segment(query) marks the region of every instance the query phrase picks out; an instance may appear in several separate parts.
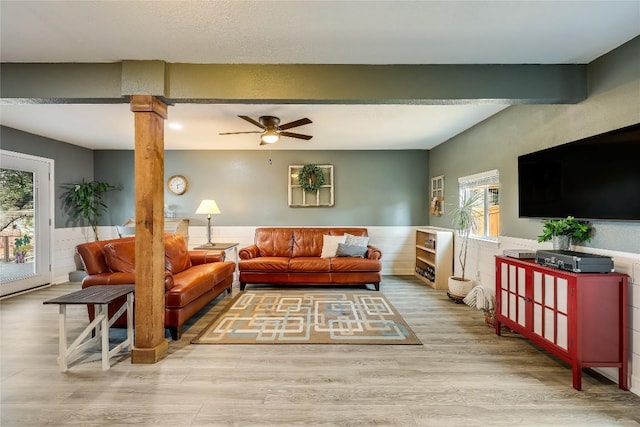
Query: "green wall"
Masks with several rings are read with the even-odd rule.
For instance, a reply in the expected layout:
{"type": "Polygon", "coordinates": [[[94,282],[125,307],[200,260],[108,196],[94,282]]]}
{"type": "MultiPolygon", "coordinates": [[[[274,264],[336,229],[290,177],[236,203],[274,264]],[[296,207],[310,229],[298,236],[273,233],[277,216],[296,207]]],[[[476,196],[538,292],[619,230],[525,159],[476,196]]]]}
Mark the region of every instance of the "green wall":
{"type": "Polygon", "coordinates": [[[55,228],[72,227],[75,223],[64,212],[61,195],[63,191],[60,187],[63,183],[77,182],[83,179],[92,180],[94,171],[93,150],[84,148],[6,127],[0,126],[0,149],[46,158],[54,160],[54,184],[55,228]]]}
{"type": "MultiPolygon", "coordinates": [[[[165,191],[165,204],[180,217],[192,218],[192,224],[206,224],[205,216],[194,215],[200,200],[211,198],[216,200],[222,214],[212,217],[213,224],[225,226],[278,225],[340,225],[391,226],[424,225],[427,221],[428,160],[429,152],[424,150],[359,151],[286,151],[282,150],[234,151],[185,151],[165,151],[165,183],[168,176],[175,174],[185,175],[189,181],[189,191],[179,197],[165,191]],[[292,208],[288,206],[287,179],[289,164],[333,164],[335,179],[335,207],[292,208]]],[[[106,198],[112,209],[103,219],[104,225],[121,223],[134,216],[134,151],[100,150],[95,152],[94,165],[95,178],[122,187],[121,191],[109,193],[106,198]]]]}
{"type": "MultiPolygon", "coordinates": [[[[637,38],[588,65],[589,90],[590,94],[587,100],[571,105],[518,105],[509,108],[430,151],[429,166],[431,176],[445,175],[445,203],[456,203],[458,191],[457,179],[462,176],[498,168],[500,176],[501,235],[520,238],[535,239],[541,232],[540,220],[518,218],[517,159],[519,155],[568,142],[640,122],[640,38],[637,38]]],[[[593,240],[586,246],[636,253],[640,253],[640,222],[592,221],[596,231],[593,240]]],[[[446,216],[440,217],[430,216],[430,225],[449,227],[449,220],[446,216]]]]}

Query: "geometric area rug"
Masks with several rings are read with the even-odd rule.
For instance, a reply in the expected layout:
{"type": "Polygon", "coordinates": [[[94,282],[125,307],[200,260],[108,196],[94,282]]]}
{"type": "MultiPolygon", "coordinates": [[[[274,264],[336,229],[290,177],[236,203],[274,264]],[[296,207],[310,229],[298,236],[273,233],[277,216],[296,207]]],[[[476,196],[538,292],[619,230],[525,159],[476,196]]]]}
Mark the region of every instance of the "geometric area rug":
{"type": "Polygon", "coordinates": [[[223,312],[191,342],[195,344],[396,344],[423,345],[402,318],[381,292],[367,291],[288,291],[245,291],[238,294],[228,305],[223,312]]]}

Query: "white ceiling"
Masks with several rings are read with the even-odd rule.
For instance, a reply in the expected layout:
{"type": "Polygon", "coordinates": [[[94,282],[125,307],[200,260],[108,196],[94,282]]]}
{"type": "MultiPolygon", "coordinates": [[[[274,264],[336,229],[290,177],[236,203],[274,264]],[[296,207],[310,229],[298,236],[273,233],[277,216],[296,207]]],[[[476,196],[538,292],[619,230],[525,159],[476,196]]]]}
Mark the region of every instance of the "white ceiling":
{"type": "MultiPolygon", "coordinates": [[[[224,1],[0,1],[0,58],[2,62],[112,62],[124,60],[163,60],[168,62],[207,63],[405,64],[516,64],[587,63],[640,34],[640,1],[224,1]]],[[[286,138],[266,149],[429,149],[507,107],[503,104],[475,102],[463,105],[207,105],[181,104],[169,107],[169,122],[180,122],[184,129],[175,132],[167,127],[165,142],[166,149],[260,149],[257,134],[221,136],[217,133],[258,129],[236,116],[276,115],[284,123],[308,116],[314,123],[291,131],[315,136],[309,141],[286,138]]],[[[93,149],[133,149],[133,117],[128,105],[15,105],[1,103],[0,124],[93,149]]]]}

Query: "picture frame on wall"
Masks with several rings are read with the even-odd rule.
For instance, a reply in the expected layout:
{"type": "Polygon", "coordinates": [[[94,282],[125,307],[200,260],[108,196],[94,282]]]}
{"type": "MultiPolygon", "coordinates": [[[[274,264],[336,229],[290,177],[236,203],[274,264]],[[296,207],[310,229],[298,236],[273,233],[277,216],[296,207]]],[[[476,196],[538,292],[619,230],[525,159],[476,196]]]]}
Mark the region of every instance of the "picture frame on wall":
{"type": "Polygon", "coordinates": [[[305,191],[299,180],[299,176],[305,166],[311,165],[290,165],[288,171],[288,203],[289,207],[330,207],[334,206],[334,169],[333,165],[325,164],[314,165],[322,174],[324,178],[324,183],[319,187],[317,191],[305,191]]]}
{"type": "Polygon", "coordinates": [[[444,212],[444,175],[440,175],[431,178],[430,183],[430,204],[429,211],[431,215],[437,216],[441,216],[444,212]]]}

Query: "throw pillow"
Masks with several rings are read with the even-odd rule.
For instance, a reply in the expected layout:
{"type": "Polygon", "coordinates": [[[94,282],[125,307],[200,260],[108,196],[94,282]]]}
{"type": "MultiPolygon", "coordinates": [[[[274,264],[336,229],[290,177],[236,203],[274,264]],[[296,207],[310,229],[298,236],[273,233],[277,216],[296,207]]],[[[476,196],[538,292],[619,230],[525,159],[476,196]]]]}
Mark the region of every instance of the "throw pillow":
{"type": "Polygon", "coordinates": [[[366,247],[367,246],[369,242],[369,238],[366,236],[355,236],[348,233],[344,235],[346,236],[345,244],[349,245],[362,246],[366,247]]]}
{"type": "Polygon", "coordinates": [[[363,258],[366,253],[368,249],[366,246],[343,244],[339,243],[337,248],[336,255],[338,257],[356,257],[363,258]]]}
{"type": "Polygon", "coordinates": [[[135,273],[135,244],[133,240],[129,241],[117,241],[109,243],[103,246],[102,250],[104,254],[107,265],[112,272],[135,273]]]}
{"type": "Polygon", "coordinates": [[[323,235],[323,245],[321,255],[322,258],[328,258],[335,257],[337,251],[338,245],[345,242],[346,236],[339,236],[323,235]]]}

